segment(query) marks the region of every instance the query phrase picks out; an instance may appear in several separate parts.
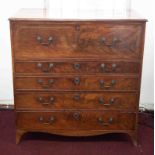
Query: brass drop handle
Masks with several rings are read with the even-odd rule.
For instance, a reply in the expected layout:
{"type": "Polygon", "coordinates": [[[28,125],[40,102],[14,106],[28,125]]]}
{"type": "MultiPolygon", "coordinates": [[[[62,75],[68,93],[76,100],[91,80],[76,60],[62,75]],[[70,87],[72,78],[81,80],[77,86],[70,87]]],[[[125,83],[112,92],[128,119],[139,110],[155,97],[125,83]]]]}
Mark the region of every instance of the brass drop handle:
{"type": "Polygon", "coordinates": [[[44,80],[42,79],[37,79],[37,83],[41,85],[43,89],[44,87],[46,89],[51,87],[54,82],[54,79],[50,79],[48,80],[48,84],[45,84],[44,80]]]}
{"type": "Polygon", "coordinates": [[[114,104],[115,99],[114,98],[110,98],[109,103],[104,103],[104,101],[103,97],[100,97],[99,99],[99,103],[105,106],[110,106],[113,102],[114,104]]]}
{"type": "Polygon", "coordinates": [[[44,67],[43,63],[39,63],[41,62],[37,63],[37,68],[41,69],[42,72],[49,72],[54,66],[54,64],[53,63],[49,63],[47,68],[44,67]]]}
{"type": "Polygon", "coordinates": [[[116,80],[111,80],[110,84],[106,85],[104,81],[105,80],[100,80],[100,82],[99,80],[100,88],[106,88],[107,89],[112,87],[116,84],[116,80]]]}
{"type": "Polygon", "coordinates": [[[101,37],[100,39],[100,43],[103,45],[107,46],[108,47],[114,47],[116,44],[117,43],[120,41],[117,37],[113,37],[111,43],[108,43],[106,38],[105,37],[101,37]]]}
{"type": "Polygon", "coordinates": [[[50,125],[54,123],[55,122],[55,118],[56,117],[52,116],[47,120],[49,121],[45,121],[43,117],[44,116],[40,116],[39,118],[39,122],[45,125],[50,125]]]}
{"type": "Polygon", "coordinates": [[[80,114],[79,112],[75,112],[74,114],[73,112],[73,118],[76,120],[80,120],[81,115],[80,114]]]}
{"type": "Polygon", "coordinates": [[[74,66],[75,69],[78,70],[80,69],[81,65],[79,63],[75,63],[74,66]]]}
{"type": "Polygon", "coordinates": [[[43,97],[39,96],[37,100],[43,105],[48,105],[54,102],[55,98],[54,97],[50,97],[48,101],[46,101],[43,97]]]}
{"type": "Polygon", "coordinates": [[[79,101],[80,99],[80,94],[75,94],[73,97],[73,98],[75,101],[79,101]]]}
{"type": "Polygon", "coordinates": [[[48,37],[48,41],[46,42],[44,42],[44,40],[41,36],[37,36],[37,39],[36,37],[37,42],[44,46],[49,46],[54,40],[55,39],[51,36],[48,37]]]}
{"type": "MultiPolygon", "coordinates": [[[[107,68],[106,64],[102,63],[101,63],[100,67],[101,67],[102,72],[110,72],[110,69],[107,68]]],[[[116,70],[117,66],[117,64],[113,63],[111,66],[112,69],[111,70],[114,71],[116,70]]]]}
{"type": "Polygon", "coordinates": [[[79,77],[75,77],[74,80],[74,84],[76,85],[80,85],[80,78],[79,77]]]}
{"type": "Polygon", "coordinates": [[[105,122],[103,118],[101,117],[98,118],[98,123],[104,126],[108,126],[112,124],[113,122],[113,118],[111,116],[108,121],[109,122],[105,122]]]}

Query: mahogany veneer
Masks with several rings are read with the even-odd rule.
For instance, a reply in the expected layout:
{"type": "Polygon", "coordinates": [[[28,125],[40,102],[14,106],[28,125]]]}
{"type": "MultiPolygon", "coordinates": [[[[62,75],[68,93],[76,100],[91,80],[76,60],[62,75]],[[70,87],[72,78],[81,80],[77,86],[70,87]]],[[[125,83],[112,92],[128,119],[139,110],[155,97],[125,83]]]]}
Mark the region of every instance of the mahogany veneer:
{"type": "Polygon", "coordinates": [[[134,144],[137,145],[137,125],[140,90],[141,76],[144,41],[145,26],[146,20],[126,16],[120,19],[104,19],[104,15],[102,19],[78,19],[70,20],[58,19],[58,20],[48,17],[43,10],[30,10],[28,9],[20,12],[17,16],[10,18],[11,38],[13,65],[14,87],[14,94],[16,117],[16,144],[20,141],[21,136],[26,132],[33,131],[45,132],[69,136],[83,136],[98,135],[108,133],[116,133],[120,132],[129,134],[134,144]],[[29,12],[29,15],[24,15],[23,12],[29,12]],[[43,12],[45,16],[38,16],[43,12]]]}

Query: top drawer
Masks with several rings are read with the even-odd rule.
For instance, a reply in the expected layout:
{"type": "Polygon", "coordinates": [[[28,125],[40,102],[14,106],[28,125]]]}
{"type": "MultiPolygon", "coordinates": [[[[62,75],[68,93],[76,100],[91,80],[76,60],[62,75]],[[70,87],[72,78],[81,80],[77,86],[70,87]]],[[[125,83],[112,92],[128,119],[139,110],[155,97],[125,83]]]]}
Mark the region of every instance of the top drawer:
{"type": "Polygon", "coordinates": [[[16,22],[14,26],[11,24],[13,35],[13,44],[14,42],[13,48],[15,52],[15,58],[23,60],[24,59],[38,59],[63,58],[73,58],[77,57],[82,58],[95,58],[93,57],[101,58],[101,57],[105,58],[116,59],[114,58],[136,59],[140,58],[142,50],[143,38],[143,24],[118,24],[114,22],[110,23],[96,22],[78,22],[80,23],[74,22],[32,22],[16,22]]]}

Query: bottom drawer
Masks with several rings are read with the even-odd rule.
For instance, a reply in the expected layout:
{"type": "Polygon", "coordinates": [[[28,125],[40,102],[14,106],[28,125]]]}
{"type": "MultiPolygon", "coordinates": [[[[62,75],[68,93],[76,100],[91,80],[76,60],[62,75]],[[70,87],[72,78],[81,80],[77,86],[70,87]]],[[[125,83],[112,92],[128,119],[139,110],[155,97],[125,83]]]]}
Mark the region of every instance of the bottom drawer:
{"type": "Polygon", "coordinates": [[[42,130],[49,131],[53,129],[70,129],[70,130],[74,129],[95,130],[134,130],[135,126],[136,114],[134,113],[117,112],[111,111],[112,112],[98,111],[54,111],[50,112],[18,112],[16,113],[17,117],[16,118],[17,128],[31,130],[42,130]]]}

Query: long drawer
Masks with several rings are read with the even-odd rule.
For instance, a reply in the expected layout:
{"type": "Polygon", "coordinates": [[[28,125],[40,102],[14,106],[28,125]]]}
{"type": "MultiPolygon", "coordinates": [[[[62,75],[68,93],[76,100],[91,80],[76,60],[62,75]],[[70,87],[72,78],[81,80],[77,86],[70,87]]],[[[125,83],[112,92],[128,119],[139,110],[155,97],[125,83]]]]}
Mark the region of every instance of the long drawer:
{"type": "Polygon", "coordinates": [[[101,57],[106,59],[108,58],[112,59],[114,58],[137,59],[141,58],[142,53],[141,46],[143,42],[143,38],[142,34],[143,26],[138,24],[118,24],[113,21],[113,24],[109,24],[101,22],[91,22],[91,24],[88,22],[69,22],[65,23],[59,22],[56,23],[52,22],[50,24],[45,22],[28,22],[23,24],[19,22],[15,24],[19,27],[17,29],[13,29],[13,38],[15,54],[15,59],[21,60],[40,59],[44,60],[51,58],[72,58],[70,57],[79,58],[88,58],[101,57]]]}
{"type": "Polygon", "coordinates": [[[64,129],[62,130],[69,129],[76,129],[95,130],[134,130],[135,128],[135,122],[136,114],[134,113],[128,113],[118,112],[110,111],[112,112],[98,111],[64,111],[62,112],[58,111],[54,111],[52,112],[17,112],[16,115],[16,121],[18,129],[42,130],[46,130],[50,131],[53,129],[64,129]]]}
{"type": "Polygon", "coordinates": [[[97,92],[99,93],[94,92],[90,93],[86,92],[66,92],[68,93],[62,92],[53,92],[47,93],[43,92],[39,93],[33,92],[17,92],[16,91],[15,96],[16,109],[21,110],[27,109],[28,110],[51,110],[56,109],[54,110],[67,109],[84,109],[113,110],[136,110],[137,105],[138,101],[138,95],[135,93],[115,93],[97,92]]]}
{"type": "Polygon", "coordinates": [[[123,74],[127,73],[138,74],[140,70],[140,66],[139,62],[117,61],[104,61],[98,60],[90,61],[86,61],[64,60],[63,59],[60,61],[61,60],[57,61],[56,60],[50,61],[19,61],[15,63],[15,68],[16,74],[44,74],[49,73],[53,74],[57,73],[62,74],[66,73],[67,74],[94,74],[98,73],[102,74],[107,73],[115,73],[115,74],[119,73],[123,74]]]}
{"type": "Polygon", "coordinates": [[[49,76],[51,77],[41,76],[23,77],[17,76],[15,79],[15,89],[18,90],[92,90],[119,90],[123,91],[134,90],[138,90],[139,82],[138,77],[134,76],[88,76],[49,76]]]}

